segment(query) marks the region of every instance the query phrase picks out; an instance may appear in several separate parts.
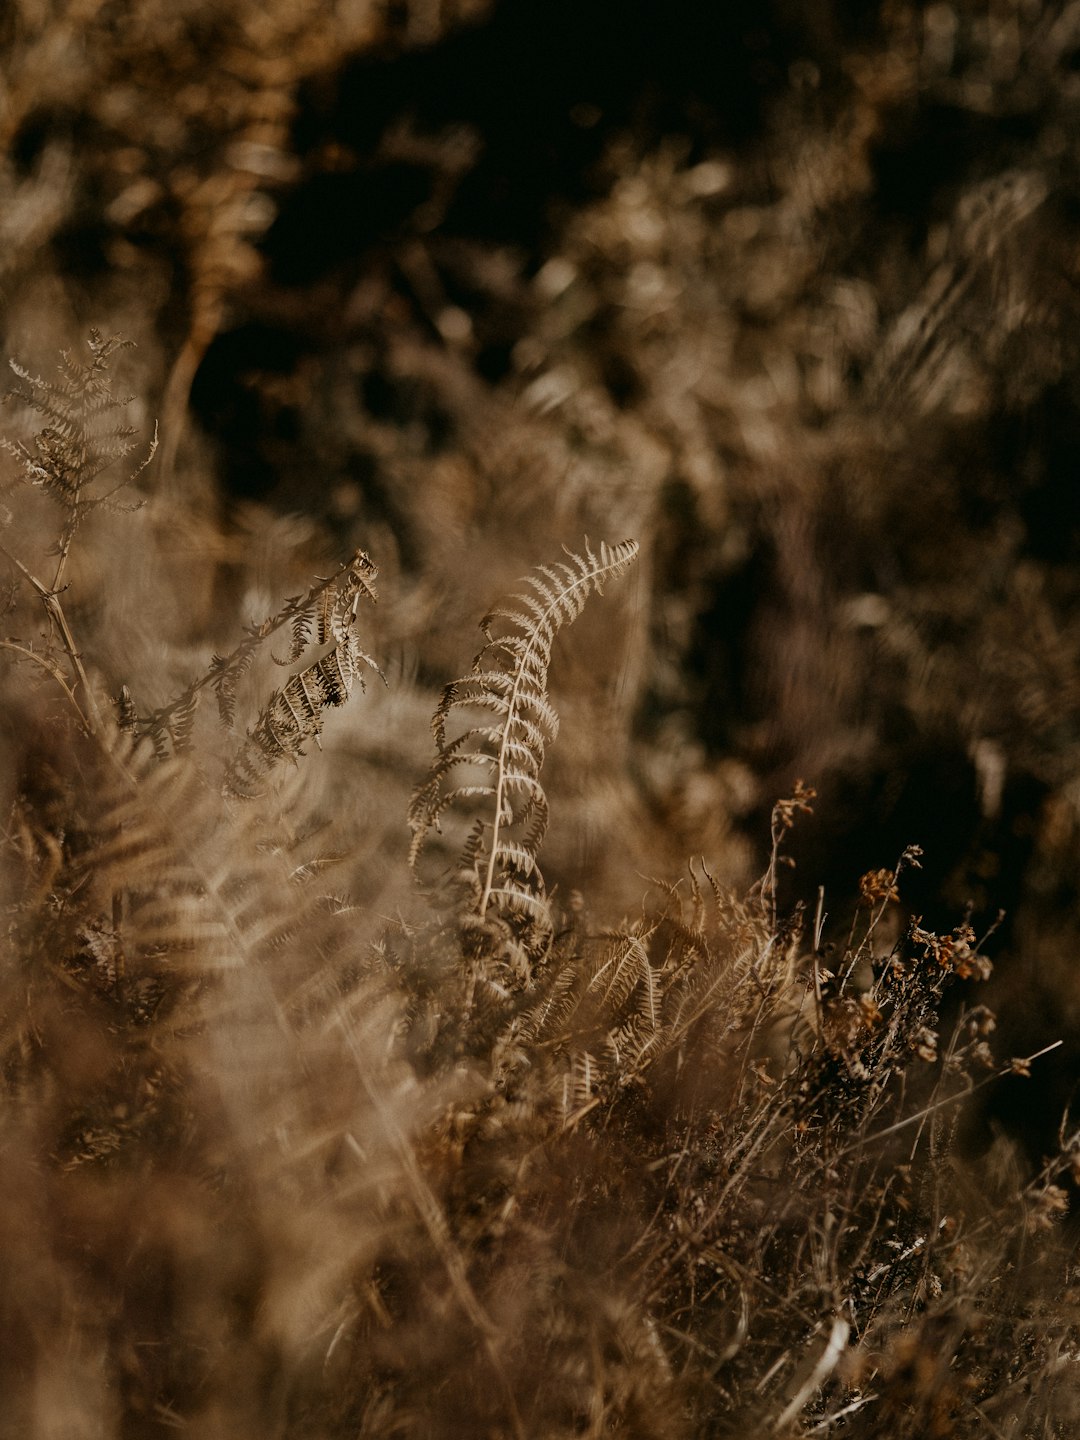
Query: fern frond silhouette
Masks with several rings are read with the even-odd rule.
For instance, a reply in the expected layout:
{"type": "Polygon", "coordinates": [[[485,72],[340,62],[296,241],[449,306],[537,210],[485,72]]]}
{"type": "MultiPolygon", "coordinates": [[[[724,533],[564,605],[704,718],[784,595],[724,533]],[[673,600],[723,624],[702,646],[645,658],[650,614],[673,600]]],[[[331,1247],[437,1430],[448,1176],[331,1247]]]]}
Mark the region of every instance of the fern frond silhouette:
{"type": "Polygon", "coordinates": [[[481,802],[482,811],[461,854],[459,869],[470,895],[467,913],[482,925],[494,914],[518,926],[550,928],[538,856],[548,824],[548,802],[539,778],[547,746],[557,737],[558,717],[547,692],[552,646],[559,629],[577,619],[591,594],[602,593],[605,582],[623,574],[638,555],[638,543],[629,539],[613,546],[602,542],[596,554],[586,541],[583,554],[567,551],[567,561],[541,566],[523,582],[526,588],[489,613],[480,624],[486,640],[468,675],[446,686],[432,721],[437,754],[427,779],[414,792],[408,816],[413,835],[410,859],[415,874],[425,844],[449,808],[481,802]],[[462,717],[466,728],[448,739],[448,725],[462,717]],[[493,723],[477,723],[477,715],[494,717],[493,723]]]}
{"type": "Polygon", "coordinates": [[[246,740],[230,765],[226,779],[226,791],[242,799],[255,795],[271,770],[284,760],[295,760],[304,753],[302,745],[313,738],[318,744],[325,709],[344,705],[357,682],[364,688],[364,666],[382,675],[376,661],[361,648],[358,638],[351,629],[343,628],[331,649],[321,658],[293,676],[286,686],[272,695],[246,740]]]}
{"type": "Polygon", "coordinates": [[[289,597],[278,612],[257,625],[248,626],[241,642],[227,656],[214,655],[207,670],[172,701],[138,721],[139,732],[149,736],[161,758],[189,749],[196,713],[203,691],[213,688],[222,725],[231,730],[235,721],[238,688],[264,644],[281,630],[289,630],[289,649],[284,659],[270,653],[274,663],[285,668],[297,664],[310,649],[325,651],[271,696],[259,718],[228,767],[225,790],[238,797],[252,797],[279,761],[300,756],[305,742],[321,735],[324,710],[344,704],[366,668],[382,676],[378,663],[363,649],[354,628],[361,599],[375,604],[378,569],[365,552],[358,550],[329,577],[320,577],[305,595],[289,597]]]}

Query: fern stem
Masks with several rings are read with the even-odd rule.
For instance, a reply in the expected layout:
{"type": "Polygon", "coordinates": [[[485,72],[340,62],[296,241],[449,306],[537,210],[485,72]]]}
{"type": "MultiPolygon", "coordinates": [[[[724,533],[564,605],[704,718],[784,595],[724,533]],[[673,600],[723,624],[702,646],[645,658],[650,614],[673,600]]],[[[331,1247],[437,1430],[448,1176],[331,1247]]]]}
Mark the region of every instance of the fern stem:
{"type": "Polygon", "coordinates": [[[61,546],[56,570],[51,589],[55,592],[61,588],[74,535],[79,520],[79,491],[81,487],[76,486],[74,498],[72,502],[70,522],[65,525],[61,540],[61,546]]]}
{"type": "Polygon", "coordinates": [[[4,546],[0,544],[0,550],[23,575],[42,600],[51,624],[59,635],[66,651],[73,671],[76,683],[81,686],[86,699],[87,713],[82,712],[75,699],[74,688],[65,687],[88,733],[101,733],[102,721],[95,697],[57,594],[44,585],[23,563],[4,546]]]}

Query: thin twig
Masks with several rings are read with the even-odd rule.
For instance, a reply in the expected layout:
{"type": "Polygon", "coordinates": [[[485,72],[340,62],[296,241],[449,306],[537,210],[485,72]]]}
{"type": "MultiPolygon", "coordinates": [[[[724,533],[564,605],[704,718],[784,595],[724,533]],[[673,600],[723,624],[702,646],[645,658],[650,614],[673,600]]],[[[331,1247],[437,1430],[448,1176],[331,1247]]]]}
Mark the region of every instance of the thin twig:
{"type": "Polygon", "coordinates": [[[0,649],[10,650],[39,665],[61,687],[75,711],[85,733],[89,735],[93,733],[89,723],[65,677],[52,661],[39,653],[14,641],[6,640],[0,642],[0,649]]]}
{"type": "MultiPolygon", "coordinates": [[[[58,633],[68,655],[77,683],[81,685],[86,698],[87,710],[86,714],[75,704],[83,724],[89,733],[101,734],[103,723],[99,708],[57,593],[47,587],[13,554],[0,543],[0,549],[8,559],[22,574],[41,598],[50,622],[58,633]]],[[[73,690],[68,690],[69,695],[75,703],[73,690]]]]}

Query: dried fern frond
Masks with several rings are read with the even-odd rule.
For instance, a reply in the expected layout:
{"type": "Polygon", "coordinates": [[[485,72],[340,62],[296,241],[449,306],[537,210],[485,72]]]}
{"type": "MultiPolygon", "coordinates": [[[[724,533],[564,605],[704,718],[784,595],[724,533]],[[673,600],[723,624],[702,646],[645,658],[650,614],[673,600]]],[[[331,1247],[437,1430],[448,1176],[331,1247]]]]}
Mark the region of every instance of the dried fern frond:
{"type": "Polygon", "coordinates": [[[475,878],[469,911],[482,924],[493,916],[514,924],[549,926],[543,880],[536,862],[548,823],[548,804],[539,778],[547,745],[556,738],[559,720],[546,692],[552,647],[557,631],[577,618],[591,594],[602,591],[605,582],[624,573],[639,552],[635,540],[611,546],[603,542],[596,554],[586,541],[582,555],[566,551],[568,561],[540,567],[524,581],[526,588],[480,622],[486,640],[468,675],[446,687],[432,721],[438,753],[427,778],[414,792],[408,816],[413,835],[410,859],[414,872],[427,839],[449,808],[481,801],[482,812],[461,855],[460,870],[475,878]],[[466,727],[451,739],[446,736],[450,721],[464,717],[466,727]]]}
{"type": "Polygon", "coordinates": [[[278,747],[273,735],[299,735],[295,746],[287,746],[288,753],[298,755],[300,742],[318,734],[322,709],[346,699],[359,667],[365,665],[381,674],[376,663],[360,647],[352,629],[361,599],[375,603],[378,568],[363,551],[357,551],[329,577],[319,577],[305,595],[289,597],[278,612],[257,625],[248,626],[239,645],[226,656],[213,656],[208,670],[173,700],[139,721],[139,731],[151,737],[161,755],[180,752],[188,745],[197,706],[205,689],[213,687],[222,724],[231,729],[234,722],[238,687],[266,640],[288,627],[291,645],[284,660],[272,655],[275,664],[287,666],[297,663],[312,643],[321,647],[333,642],[333,648],[272,697],[256,730],[266,726],[267,758],[278,747]],[[281,713],[276,723],[273,716],[276,707],[281,713]]]}
{"type": "Polygon", "coordinates": [[[0,437],[0,446],[18,461],[25,478],[58,501],[66,511],[57,548],[58,563],[52,585],[54,591],[61,586],[72,541],[85,515],[100,507],[117,508],[113,497],[122,489],[130,485],[149,464],[157,448],[156,431],[143,462],[107,490],[90,492],[95,481],[108,469],[134,451],[136,430],[119,417],[135,397],[113,394],[109,365],[115,353],[134,344],[118,335],[106,337],[91,328],[88,343],[90,362],[84,365],[69,351],[63,351],[58,380],[47,380],[10,361],[16,380],[7,398],[17,398],[47,422],[30,443],[0,437]]]}
{"type": "Polygon", "coordinates": [[[257,794],[269,772],[286,759],[295,760],[304,753],[302,747],[306,741],[319,738],[325,709],[344,705],[356,681],[364,688],[363,666],[383,675],[375,660],[362,650],[354,633],[348,629],[323,657],[292,677],[286,686],[272,695],[247,739],[229,766],[226,778],[226,792],[245,799],[257,794]]]}

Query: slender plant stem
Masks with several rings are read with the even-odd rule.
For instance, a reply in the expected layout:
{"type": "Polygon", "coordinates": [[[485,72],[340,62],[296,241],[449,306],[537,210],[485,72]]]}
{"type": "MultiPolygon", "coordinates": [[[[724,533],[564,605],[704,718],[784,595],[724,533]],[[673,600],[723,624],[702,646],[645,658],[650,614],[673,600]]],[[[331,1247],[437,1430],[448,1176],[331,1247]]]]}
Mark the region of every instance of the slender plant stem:
{"type": "Polygon", "coordinates": [[[61,672],[48,658],[29,648],[12,641],[0,641],[0,649],[9,650],[38,665],[61,687],[75,711],[82,727],[87,734],[93,733],[90,723],[79,704],[71,687],[61,672]]]}
{"type": "MultiPolygon", "coordinates": [[[[68,655],[77,685],[82,687],[86,703],[86,715],[79,709],[83,722],[91,733],[102,733],[103,723],[99,708],[58,596],[55,591],[45,586],[18,558],[0,544],[0,549],[9,560],[22,574],[40,597],[50,621],[60,638],[68,655]]],[[[74,686],[70,692],[74,701],[74,686]]]]}

